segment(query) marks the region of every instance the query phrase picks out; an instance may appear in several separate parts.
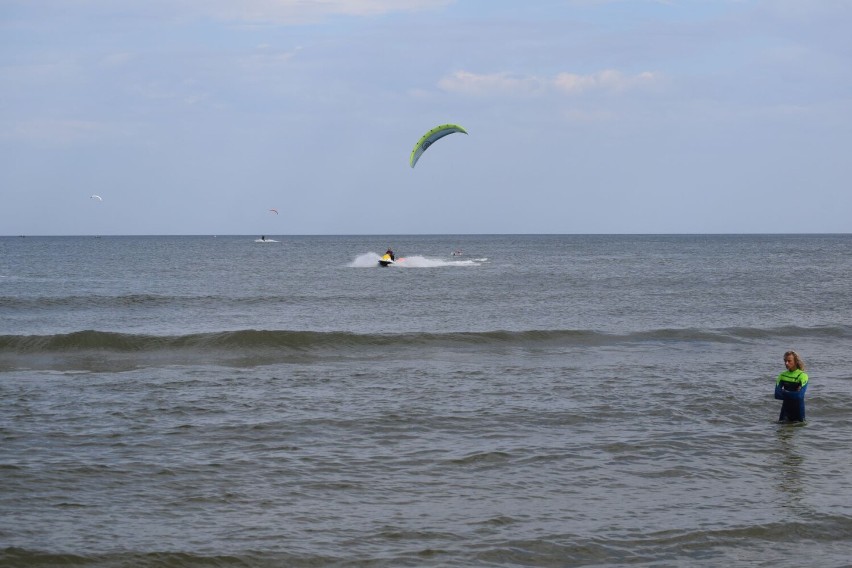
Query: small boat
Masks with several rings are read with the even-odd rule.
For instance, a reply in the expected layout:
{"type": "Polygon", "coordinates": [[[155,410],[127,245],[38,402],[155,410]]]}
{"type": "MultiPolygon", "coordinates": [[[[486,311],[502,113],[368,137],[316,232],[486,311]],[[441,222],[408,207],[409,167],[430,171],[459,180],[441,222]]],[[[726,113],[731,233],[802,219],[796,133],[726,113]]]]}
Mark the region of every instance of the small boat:
{"type": "Polygon", "coordinates": [[[394,260],[388,254],[384,254],[378,261],[379,266],[386,267],[390,265],[394,264],[394,260]]]}

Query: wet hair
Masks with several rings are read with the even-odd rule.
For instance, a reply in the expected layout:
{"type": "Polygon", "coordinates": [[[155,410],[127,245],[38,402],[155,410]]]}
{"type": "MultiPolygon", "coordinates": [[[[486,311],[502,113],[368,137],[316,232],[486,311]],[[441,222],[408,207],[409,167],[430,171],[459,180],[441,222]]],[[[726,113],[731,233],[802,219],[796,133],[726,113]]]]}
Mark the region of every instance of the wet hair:
{"type": "Polygon", "coordinates": [[[796,365],[796,369],[804,371],[805,369],[805,365],[797,352],[791,350],[784,353],[784,358],[785,362],[788,356],[792,356],[796,365]]]}

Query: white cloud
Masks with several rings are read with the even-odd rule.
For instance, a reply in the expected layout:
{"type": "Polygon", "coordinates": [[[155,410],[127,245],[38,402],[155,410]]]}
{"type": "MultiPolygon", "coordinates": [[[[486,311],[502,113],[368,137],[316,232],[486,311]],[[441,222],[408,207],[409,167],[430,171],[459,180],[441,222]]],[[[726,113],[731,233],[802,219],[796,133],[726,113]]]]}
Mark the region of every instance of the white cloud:
{"type": "Polygon", "coordinates": [[[455,0],[356,0],[316,0],[307,2],[303,0],[244,0],[237,2],[230,0],[184,0],[184,7],[192,7],[193,11],[210,14],[217,18],[249,22],[294,24],[316,22],[330,16],[340,15],[351,16],[373,16],[397,12],[410,12],[437,9],[451,4],[455,0]]]}
{"type": "Polygon", "coordinates": [[[482,96],[494,94],[511,95],[530,95],[541,91],[546,86],[546,82],[536,77],[516,77],[506,73],[487,74],[482,75],[464,71],[458,71],[439,80],[438,85],[443,91],[460,93],[473,96],[482,96]]]}
{"type": "MultiPolygon", "coordinates": [[[[7,4],[18,5],[8,10],[12,14],[31,10],[63,15],[61,17],[86,19],[99,18],[129,18],[141,22],[166,20],[172,22],[202,19],[215,19],[255,24],[295,24],[316,23],[333,16],[347,16],[362,17],[396,13],[436,10],[452,4],[457,0],[125,0],[121,2],[113,0],[2,0],[7,4]]],[[[0,26],[11,26],[15,21],[10,18],[5,21],[0,18],[0,26]]]]}
{"type": "Polygon", "coordinates": [[[553,79],[552,83],[557,90],[569,94],[581,94],[589,91],[614,93],[626,91],[653,85],[659,78],[652,72],[643,72],[636,75],[628,76],[616,70],[604,70],[588,75],[581,75],[569,73],[560,73],[553,79]]]}
{"type": "Polygon", "coordinates": [[[474,96],[507,95],[516,95],[531,96],[554,91],[562,94],[575,95],[590,93],[618,93],[655,86],[660,83],[661,77],[658,73],[644,72],[634,75],[628,75],[616,70],[605,70],[584,75],[569,73],[561,73],[551,77],[528,76],[524,77],[514,76],[508,73],[478,74],[466,71],[457,71],[439,80],[438,87],[444,91],[474,96]]]}

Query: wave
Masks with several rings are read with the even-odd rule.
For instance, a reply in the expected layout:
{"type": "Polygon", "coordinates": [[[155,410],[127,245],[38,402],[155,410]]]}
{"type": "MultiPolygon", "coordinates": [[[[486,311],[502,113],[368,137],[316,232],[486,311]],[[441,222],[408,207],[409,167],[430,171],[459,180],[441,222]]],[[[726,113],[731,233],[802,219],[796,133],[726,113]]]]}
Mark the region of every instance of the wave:
{"type": "Polygon", "coordinates": [[[317,554],[254,553],[207,555],[189,552],[128,552],[77,554],[44,552],[18,547],[8,547],[0,550],[0,565],[30,567],[34,568],[62,566],[81,566],[109,568],[123,566],[169,568],[223,568],[253,566],[260,567],[299,566],[311,566],[326,565],[336,562],[339,566],[339,559],[317,554]]]}
{"type": "Polygon", "coordinates": [[[596,346],[656,342],[700,342],[719,343],[744,342],[752,339],[814,337],[841,339],[852,338],[852,326],[840,325],[836,326],[806,327],[789,326],[765,329],[740,327],[711,330],[690,328],[649,330],[618,334],[587,330],[544,330],[428,333],[424,332],[379,334],[373,333],[331,332],[279,330],[237,330],[167,336],[87,330],[63,334],[41,335],[0,335],[0,352],[36,353],[87,350],[99,350],[123,352],[194,349],[207,350],[269,348],[302,351],[317,349],[349,347],[363,348],[374,347],[384,349],[389,347],[459,345],[543,345],[551,344],[596,346]]]}
{"type": "Polygon", "coordinates": [[[46,368],[67,369],[119,360],[134,368],[152,362],[178,364],[203,362],[236,365],[257,365],[287,362],[304,362],[313,359],[368,359],[381,360],[424,351],[471,350],[483,353],[503,353],[510,349],[559,349],[571,347],[614,347],[648,344],[707,344],[746,343],[770,339],[794,339],[847,340],[852,338],[852,326],[805,327],[697,329],[658,329],[619,334],[590,330],[543,330],[427,333],[421,332],[388,334],[281,330],[243,330],[173,335],[137,334],[92,330],[46,335],[0,335],[0,371],[25,368],[46,368]]]}
{"type": "MultiPolygon", "coordinates": [[[[807,522],[794,520],[755,525],[750,523],[722,528],[682,529],[674,528],[596,535],[550,532],[532,536],[523,533],[523,519],[502,515],[472,523],[482,532],[496,531],[491,538],[470,540],[447,530],[413,529],[385,524],[373,531],[366,530],[362,540],[372,545],[360,551],[356,557],[329,546],[327,541],[307,541],[287,552],[276,550],[245,550],[200,552],[195,550],[156,551],[150,550],[104,552],[95,551],[55,552],[17,546],[0,547],[0,565],[29,567],[82,566],[105,568],[120,566],[171,568],[291,567],[339,566],[522,566],[636,565],[641,566],[674,565],[707,565],[706,559],[713,559],[712,564],[751,565],[793,564],[782,559],[811,557],[817,565],[847,566],[849,534],[852,522],[848,516],[828,514],[807,522]],[[498,531],[518,525],[518,531],[498,531]]],[[[279,538],[289,542],[293,537],[287,532],[279,538]]]]}
{"type": "Polygon", "coordinates": [[[190,295],[185,296],[175,295],[130,294],[117,296],[101,295],[41,296],[25,297],[8,297],[0,296],[0,308],[11,310],[26,310],[81,309],[107,309],[140,308],[148,309],[164,307],[173,308],[177,306],[184,308],[208,308],[212,303],[219,306],[226,305],[244,306],[261,305],[271,306],[297,304],[306,300],[305,296],[293,295],[267,295],[233,296],[211,295],[204,296],[190,295]]]}

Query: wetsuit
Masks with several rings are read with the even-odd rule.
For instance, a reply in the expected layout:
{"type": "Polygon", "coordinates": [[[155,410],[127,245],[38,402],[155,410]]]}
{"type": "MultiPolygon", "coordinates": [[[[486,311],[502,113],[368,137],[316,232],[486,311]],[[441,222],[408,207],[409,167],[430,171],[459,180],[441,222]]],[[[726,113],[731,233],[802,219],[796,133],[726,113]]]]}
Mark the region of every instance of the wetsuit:
{"type": "Polygon", "coordinates": [[[805,422],[805,408],[804,397],[808,381],[808,375],[799,369],[793,371],[786,371],[780,374],[776,380],[775,393],[775,398],[783,401],[779,417],[779,421],[794,421],[805,422]]]}

